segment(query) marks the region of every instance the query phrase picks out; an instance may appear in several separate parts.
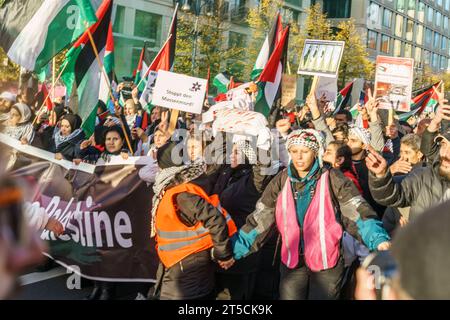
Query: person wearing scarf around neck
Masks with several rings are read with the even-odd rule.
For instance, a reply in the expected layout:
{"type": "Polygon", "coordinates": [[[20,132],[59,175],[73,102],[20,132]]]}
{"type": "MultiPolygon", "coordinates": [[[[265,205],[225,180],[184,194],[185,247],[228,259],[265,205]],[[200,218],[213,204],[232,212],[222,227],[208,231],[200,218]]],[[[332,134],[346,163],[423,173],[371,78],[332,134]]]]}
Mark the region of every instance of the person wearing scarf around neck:
{"type": "Polygon", "coordinates": [[[260,249],[273,230],[278,230],[282,238],[280,273],[280,300],[327,299],[338,299],[344,271],[343,250],[341,241],[343,229],[364,243],[371,251],[389,249],[390,238],[372,209],[362,197],[353,182],[344,176],[340,170],[322,168],[323,139],[320,133],[312,128],[292,131],[288,136],[286,145],[291,159],[288,168],[282,171],[270,182],[256,205],[255,211],[247,217],[246,223],[232,240],[235,260],[238,260],[260,249]]]}
{"type": "Polygon", "coordinates": [[[4,126],[3,133],[15,139],[20,140],[22,144],[27,144],[31,143],[34,137],[35,133],[32,125],[30,121],[31,119],[31,110],[26,104],[22,103],[17,103],[12,106],[10,111],[8,120],[5,121],[4,126]]]}
{"type": "Polygon", "coordinates": [[[71,161],[76,157],[76,151],[79,144],[84,140],[85,136],[84,132],[81,128],[82,120],[78,115],[74,114],[66,114],[62,116],[59,125],[54,128],[53,135],[53,144],[50,151],[55,153],[55,159],[60,160],[64,159],[71,161]]]}

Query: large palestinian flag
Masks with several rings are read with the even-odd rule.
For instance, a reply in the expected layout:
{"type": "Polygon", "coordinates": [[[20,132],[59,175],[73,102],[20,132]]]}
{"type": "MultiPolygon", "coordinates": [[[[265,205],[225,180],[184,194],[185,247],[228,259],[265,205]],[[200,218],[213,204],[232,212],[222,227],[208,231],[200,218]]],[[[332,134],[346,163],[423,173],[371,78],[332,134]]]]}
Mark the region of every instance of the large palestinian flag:
{"type": "Polygon", "coordinates": [[[56,54],[73,42],[91,25],[96,21],[95,13],[89,0],[7,0],[0,8],[0,45],[5,51],[11,60],[28,70],[39,72],[56,54]]]}
{"type": "MultiPolygon", "coordinates": [[[[95,52],[90,40],[88,33],[86,31],[73,46],[66,55],[66,59],[62,67],[63,68],[68,64],[61,78],[66,85],[68,94],[70,94],[70,106],[73,111],[80,115],[83,121],[83,128],[87,136],[93,133],[95,122],[95,112],[93,112],[100,97],[100,90],[102,81],[106,81],[103,75],[96,57],[95,52]]],[[[98,52],[100,60],[106,68],[108,62],[105,54],[107,50],[107,41],[110,28],[112,5],[112,0],[104,0],[97,12],[98,22],[89,28],[89,29],[98,52]]]]}

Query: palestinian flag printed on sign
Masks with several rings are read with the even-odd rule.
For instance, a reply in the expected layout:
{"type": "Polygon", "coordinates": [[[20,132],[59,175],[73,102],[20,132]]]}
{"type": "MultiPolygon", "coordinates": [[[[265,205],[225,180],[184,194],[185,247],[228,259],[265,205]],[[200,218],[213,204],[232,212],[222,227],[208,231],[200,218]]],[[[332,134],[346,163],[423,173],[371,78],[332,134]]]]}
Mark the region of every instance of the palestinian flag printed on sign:
{"type": "MultiPolygon", "coordinates": [[[[66,56],[65,64],[68,64],[61,78],[66,85],[70,99],[70,108],[82,118],[83,122],[83,129],[88,137],[92,134],[95,124],[95,113],[92,109],[96,109],[97,103],[100,97],[101,82],[105,80],[97,60],[94,49],[91,43],[88,32],[85,32],[69,51],[66,56]]],[[[108,35],[110,28],[112,5],[112,0],[104,0],[97,12],[98,22],[89,28],[99,55],[100,61],[104,64],[108,35]]]]}
{"type": "Polygon", "coordinates": [[[438,88],[441,82],[439,82],[426,88],[420,91],[421,93],[412,98],[411,105],[411,109],[409,112],[401,113],[397,115],[400,121],[406,121],[412,116],[416,115],[420,115],[430,103],[433,103],[433,98],[434,96],[437,102],[437,96],[433,88],[433,87],[438,88]]]}
{"type": "Polygon", "coordinates": [[[30,71],[40,72],[55,55],[72,43],[91,25],[96,21],[95,12],[89,0],[11,0],[5,2],[0,8],[0,45],[5,51],[10,59],[30,71]]]}

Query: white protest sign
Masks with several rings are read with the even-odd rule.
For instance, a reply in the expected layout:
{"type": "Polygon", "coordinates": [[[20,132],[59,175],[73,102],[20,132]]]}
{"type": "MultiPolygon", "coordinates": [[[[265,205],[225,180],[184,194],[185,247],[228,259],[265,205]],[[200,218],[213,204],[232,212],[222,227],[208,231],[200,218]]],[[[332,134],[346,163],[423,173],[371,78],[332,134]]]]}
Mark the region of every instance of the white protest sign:
{"type": "Polygon", "coordinates": [[[317,85],[316,94],[317,99],[321,99],[323,95],[325,99],[327,101],[333,101],[336,99],[337,93],[337,78],[336,78],[319,77],[319,81],[317,85]]]}
{"type": "Polygon", "coordinates": [[[196,114],[201,114],[206,92],[207,80],[171,72],[167,71],[159,70],[153,93],[152,104],[168,108],[196,114]]]}
{"type": "Polygon", "coordinates": [[[338,73],[341,60],[344,48],[345,42],[341,41],[311,40],[307,39],[305,42],[297,74],[300,74],[336,78],[338,73]]]}

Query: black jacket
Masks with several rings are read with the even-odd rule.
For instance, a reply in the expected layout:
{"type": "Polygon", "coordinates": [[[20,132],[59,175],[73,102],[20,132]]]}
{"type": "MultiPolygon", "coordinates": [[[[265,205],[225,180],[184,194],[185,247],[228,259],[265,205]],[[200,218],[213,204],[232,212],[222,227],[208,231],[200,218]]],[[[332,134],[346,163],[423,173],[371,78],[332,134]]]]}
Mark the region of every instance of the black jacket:
{"type": "Polygon", "coordinates": [[[371,173],[369,175],[369,184],[371,192],[375,200],[384,205],[392,207],[411,207],[410,214],[410,221],[414,219],[426,210],[446,200],[450,200],[450,182],[439,174],[439,162],[435,162],[432,166],[418,170],[410,174],[399,183],[395,183],[389,170],[384,177],[378,178],[371,173]]]}
{"type": "Polygon", "coordinates": [[[65,160],[67,160],[71,161],[75,158],[77,157],[78,149],[79,151],[79,146],[84,139],[85,139],[85,135],[83,131],[80,132],[80,133],[75,136],[71,139],[62,143],[61,143],[57,148],[53,139],[50,140],[51,142],[49,146],[50,152],[57,153],[61,153],[63,156],[65,160]]]}

